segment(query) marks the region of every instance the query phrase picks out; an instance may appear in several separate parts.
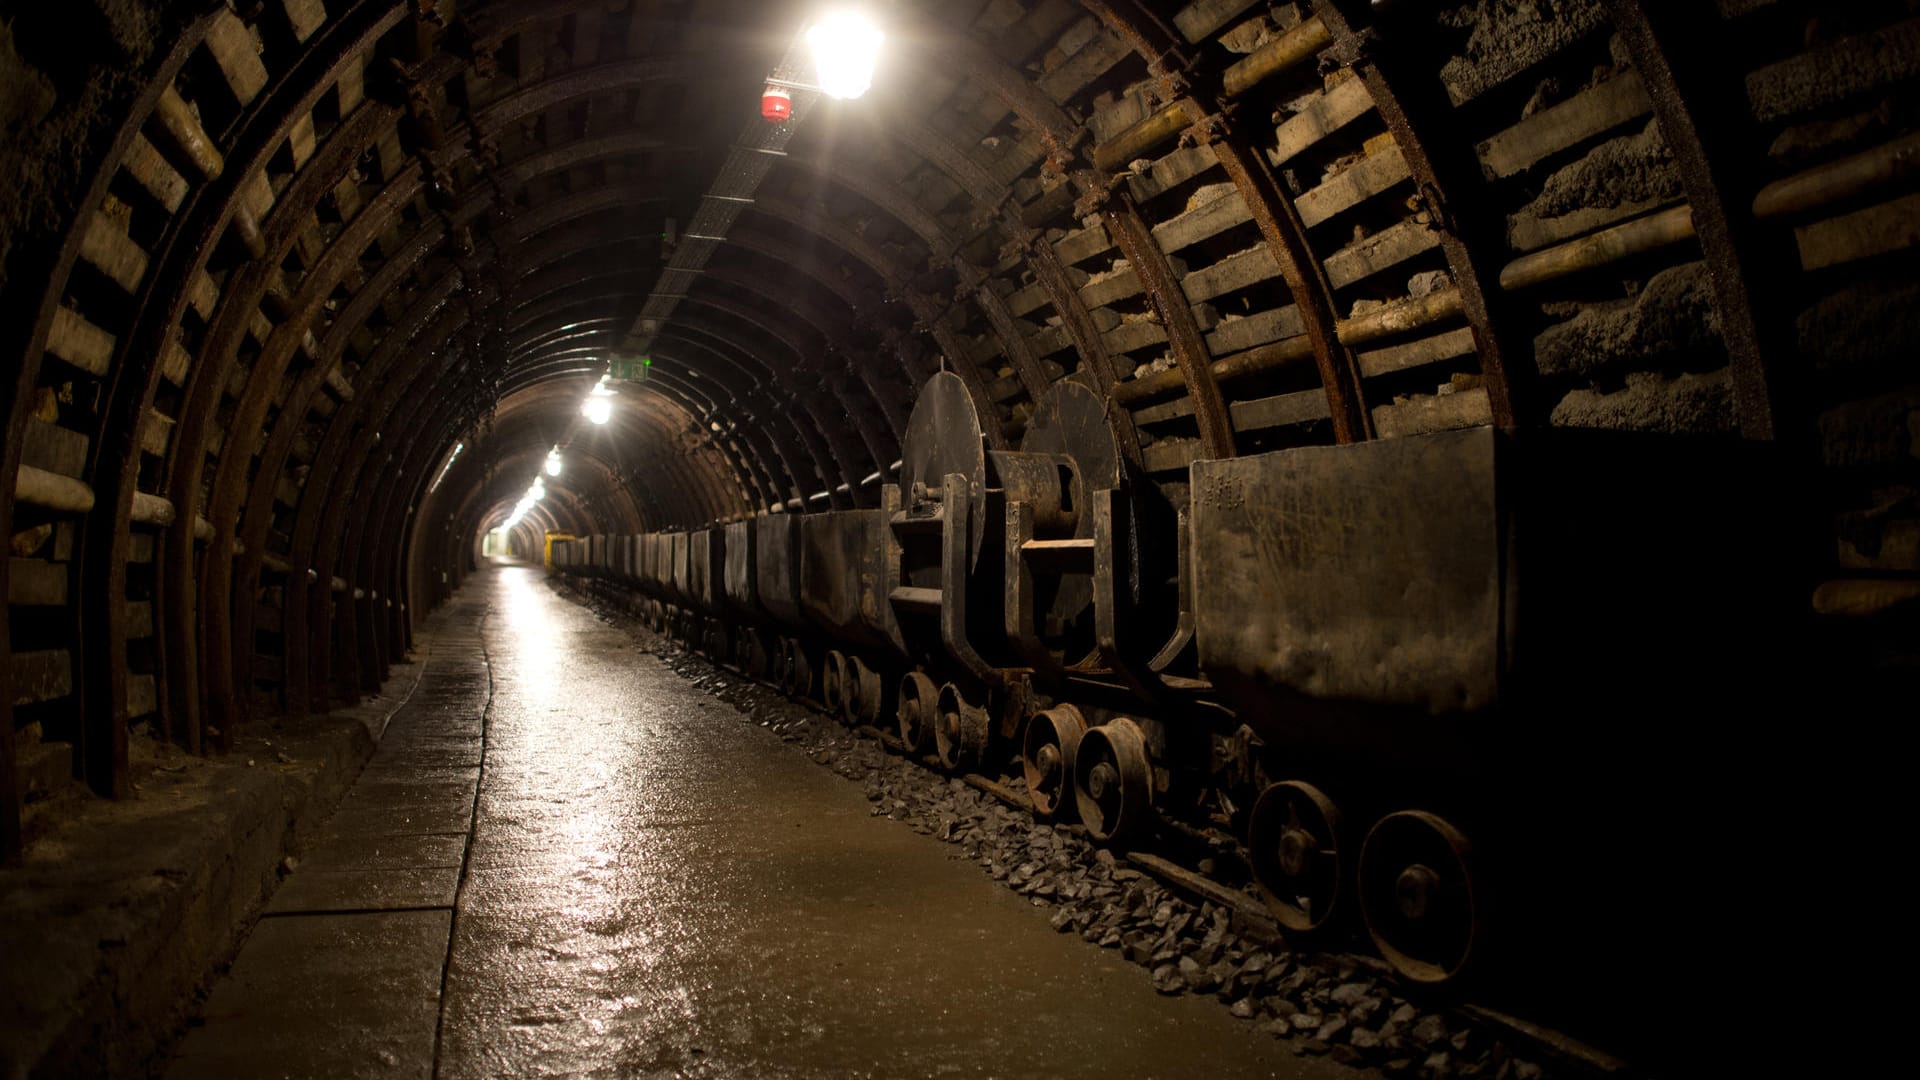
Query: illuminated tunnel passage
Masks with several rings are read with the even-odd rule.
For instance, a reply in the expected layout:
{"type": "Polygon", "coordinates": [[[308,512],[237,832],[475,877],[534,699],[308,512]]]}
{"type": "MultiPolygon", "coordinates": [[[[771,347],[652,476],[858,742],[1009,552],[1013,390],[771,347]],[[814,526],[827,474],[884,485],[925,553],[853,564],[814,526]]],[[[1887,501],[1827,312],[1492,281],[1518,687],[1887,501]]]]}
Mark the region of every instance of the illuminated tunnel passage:
{"type": "Polygon", "coordinates": [[[446,1072],[545,1069],[525,1048],[637,1047],[634,1067],[766,1070],[791,1046],[799,1070],[968,1071],[956,1043],[977,1038],[973,1071],[1141,1071],[1195,1044],[1187,1073],[1265,1062],[1236,1033],[1347,1065],[1439,1078],[1779,1073],[1835,1074],[1883,1023],[1802,989],[1863,984],[1846,968],[1898,938],[1911,781],[1891,743],[1920,675],[1920,0],[0,0],[0,679],[0,1075],[134,1075],[173,1052],[182,1071],[252,1071],[252,1050],[285,1050],[272,1072],[342,1056],[446,1072]],[[494,558],[627,619],[676,666],[811,733],[781,749],[494,558]],[[941,849],[901,830],[945,831],[939,799],[990,807],[992,827],[941,849]],[[184,1044],[178,1026],[250,930],[249,951],[184,1044]],[[1033,899],[1085,956],[1029,936],[1033,899]],[[321,1046],[323,1005],[359,1043],[321,1046]],[[863,791],[805,762],[869,774],[863,791]]]}
{"type": "Polygon", "coordinates": [[[555,595],[538,569],[483,569],[434,623],[419,688],[392,720],[371,764],[286,882],[173,1057],[168,1076],[602,1075],[839,1077],[853,1075],[1187,1076],[1199,1052],[1214,1075],[1339,1076],[1343,1070],[1320,1059],[1302,1059],[1209,1000],[1160,998],[1133,964],[1049,927],[1049,913],[951,856],[950,847],[873,814],[861,791],[672,672],[627,635],[555,595]]]}

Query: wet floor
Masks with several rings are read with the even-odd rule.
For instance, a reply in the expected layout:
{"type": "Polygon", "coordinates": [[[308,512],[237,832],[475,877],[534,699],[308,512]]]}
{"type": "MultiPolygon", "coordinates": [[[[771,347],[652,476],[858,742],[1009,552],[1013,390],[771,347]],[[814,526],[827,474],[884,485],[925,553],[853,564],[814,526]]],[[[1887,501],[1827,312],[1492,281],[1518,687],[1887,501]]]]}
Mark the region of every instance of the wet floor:
{"type": "Polygon", "coordinates": [[[1156,996],[1143,969],[1049,926],[1046,912],[991,880],[947,846],[870,812],[863,791],[678,678],[625,634],[551,593],[537,569],[509,567],[480,573],[435,620],[419,688],[392,721],[372,764],[280,892],[172,1059],[169,1076],[1189,1077],[1359,1075],[1323,1060],[1297,1058],[1210,999],[1156,996]]]}

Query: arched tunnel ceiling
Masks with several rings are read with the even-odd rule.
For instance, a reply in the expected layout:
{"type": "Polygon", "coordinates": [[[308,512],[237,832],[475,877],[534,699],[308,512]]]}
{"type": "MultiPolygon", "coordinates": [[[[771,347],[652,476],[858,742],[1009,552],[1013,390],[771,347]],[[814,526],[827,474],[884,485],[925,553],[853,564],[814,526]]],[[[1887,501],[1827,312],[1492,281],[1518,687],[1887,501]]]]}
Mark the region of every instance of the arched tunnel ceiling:
{"type": "MultiPolygon", "coordinates": [[[[512,508],[555,443],[569,464],[532,521],[541,531],[636,532],[878,503],[920,385],[941,369],[964,380],[993,447],[1016,445],[1037,402],[1062,378],[1100,390],[1116,440],[1141,474],[1180,498],[1192,460],[1492,423],[1518,432],[1580,426],[1783,442],[1826,471],[1847,528],[1880,530],[1886,478],[1911,464],[1895,433],[1915,400],[1895,330],[1859,333],[1860,356],[1831,357],[1805,328],[1911,308],[1913,206],[1899,187],[1917,54],[1910,4],[1873,0],[1837,14],[1807,0],[1497,2],[909,0],[871,5],[889,39],[872,93],[815,107],[652,346],[648,381],[624,386],[605,429],[580,420],[585,393],[629,336],[672,248],[756,107],[763,81],[818,6],[798,0],[279,0],[226,3],[140,1],[13,12],[1,55],[15,98],[0,349],[17,358],[4,472],[23,478],[4,510],[22,575],[53,565],[72,582],[53,619],[17,620],[9,650],[59,667],[21,714],[100,734],[83,770],[102,791],[123,789],[125,722],[146,716],[192,747],[256,708],[304,709],[364,688],[465,568],[474,537],[512,508]]],[[[1818,572],[1910,573],[1874,533],[1818,572]]]]}

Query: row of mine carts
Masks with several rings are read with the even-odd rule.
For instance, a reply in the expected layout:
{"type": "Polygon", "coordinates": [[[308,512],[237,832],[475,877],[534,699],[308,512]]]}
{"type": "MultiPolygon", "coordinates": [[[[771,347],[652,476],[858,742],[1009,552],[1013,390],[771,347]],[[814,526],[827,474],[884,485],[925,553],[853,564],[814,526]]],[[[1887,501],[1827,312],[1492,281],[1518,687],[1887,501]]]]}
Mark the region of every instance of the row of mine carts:
{"type": "Polygon", "coordinates": [[[1447,983],[1479,960],[1490,926],[1512,931],[1523,952],[1542,935],[1604,941],[1589,919],[1618,924],[1620,875],[1669,872],[1668,843],[1689,824],[1619,796],[1637,786],[1686,783],[1700,742],[1688,710],[1705,704],[1672,686],[1707,665],[1756,657],[1731,625],[1754,629],[1755,598],[1716,531],[1739,527],[1725,515],[1751,505],[1754,468],[1718,449],[1550,432],[1523,447],[1490,428],[1195,462],[1183,487],[1149,482],[1122,454],[1098,393],[1067,380],[1036,411],[1016,452],[986,449],[974,403],[958,378],[944,373],[925,386],[910,420],[897,482],[884,486],[879,508],[765,515],[689,532],[590,537],[554,545],[555,568],[624,589],[651,622],[746,673],[818,702],[850,724],[879,726],[950,772],[1020,777],[1037,817],[1081,822],[1094,840],[1122,845],[1228,837],[1278,923],[1297,936],[1366,932],[1385,959],[1414,982],[1447,983]]]}

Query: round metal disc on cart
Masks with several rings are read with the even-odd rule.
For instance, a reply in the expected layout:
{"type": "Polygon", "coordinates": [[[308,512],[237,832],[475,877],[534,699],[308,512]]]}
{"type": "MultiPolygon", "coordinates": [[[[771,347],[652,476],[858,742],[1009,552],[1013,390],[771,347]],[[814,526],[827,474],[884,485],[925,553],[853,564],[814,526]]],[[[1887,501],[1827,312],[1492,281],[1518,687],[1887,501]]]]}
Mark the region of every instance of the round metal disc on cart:
{"type": "MultiPolygon", "coordinates": [[[[1075,464],[1075,490],[1071,492],[1072,503],[1081,510],[1074,534],[1079,539],[1092,539],[1095,527],[1091,508],[1093,491],[1118,489],[1122,475],[1122,454],[1107,418],[1105,402],[1098,392],[1072,379],[1060,381],[1041,400],[1022,439],[1021,452],[1070,456],[1075,464]]],[[[1051,603],[1051,613],[1064,624],[1075,623],[1087,615],[1092,602],[1092,583],[1090,575],[1063,575],[1051,603]]],[[[1073,664],[1081,658],[1069,655],[1066,663],[1073,664]]]]}
{"type": "MultiPolygon", "coordinates": [[[[1088,491],[1119,487],[1121,475],[1121,452],[1107,418],[1105,402],[1096,391],[1070,379],[1056,383],[1050,392],[1043,396],[1021,441],[1022,452],[1063,454],[1074,458],[1080,481],[1088,491]]],[[[1091,518],[1083,515],[1081,535],[1091,535],[1091,518]]],[[[1086,493],[1075,492],[1077,499],[1086,493]]]]}
{"type": "Polygon", "coordinates": [[[900,486],[906,493],[917,483],[929,488],[940,488],[946,475],[960,474],[969,480],[968,498],[974,506],[970,524],[970,570],[979,557],[984,537],[985,519],[978,506],[985,494],[986,460],[979,415],[962,379],[951,372],[939,372],[924,384],[912,410],[903,442],[900,486]]]}

